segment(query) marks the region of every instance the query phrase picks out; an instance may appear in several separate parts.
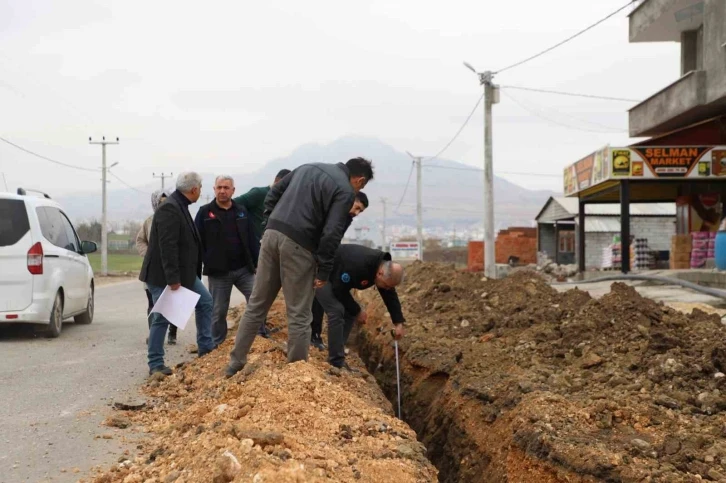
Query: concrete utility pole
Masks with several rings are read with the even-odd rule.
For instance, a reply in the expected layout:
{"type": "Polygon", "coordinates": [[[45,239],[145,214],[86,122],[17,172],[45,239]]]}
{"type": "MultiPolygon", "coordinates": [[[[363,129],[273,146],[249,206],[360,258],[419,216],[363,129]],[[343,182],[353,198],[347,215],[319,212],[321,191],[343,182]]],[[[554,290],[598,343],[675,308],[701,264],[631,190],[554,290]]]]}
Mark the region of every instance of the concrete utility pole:
{"type": "Polygon", "coordinates": [[[107,228],[107,171],[119,163],[115,163],[108,167],[106,163],[106,144],[119,144],[119,138],[117,137],[115,141],[106,141],[104,136],[101,141],[92,141],[92,137],[89,137],[89,144],[100,144],[102,147],[102,196],[101,245],[101,275],[106,276],[108,273],[108,251],[107,228]]]}
{"type": "Polygon", "coordinates": [[[485,275],[490,278],[496,278],[495,239],[494,201],[493,172],[493,153],[492,106],[499,102],[499,88],[492,83],[493,75],[492,71],[478,72],[469,64],[464,61],[464,65],[477,75],[484,90],[484,120],[485,124],[484,139],[484,231],[485,256],[484,258],[485,275]]]}
{"type": "Polygon", "coordinates": [[[408,152],[407,152],[416,166],[417,186],[417,205],[416,209],[417,217],[417,241],[419,245],[420,255],[420,260],[423,261],[423,236],[422,205],[422,157],[417,157],[408,152]]]}
{"type": "Polygon", "coordinates": [[[156,173],[152,173],[153,178],[160,178],[161,180],[161,190],[163,191],[165,188],[165,178],[169,178],[173,177],[173,173],[165,174],[163,172],[159,175],[154,174],[156,173]]]}
{"type": "Polygon", "coordinates": [[[380,200],[382,204],[383,208],[383,213],[382,234],[381,232],[382,240],[382,248],[385,252],[387,250],[386,235],[387,212],[387,206],[388,198],[381,198],[380,200]]]}

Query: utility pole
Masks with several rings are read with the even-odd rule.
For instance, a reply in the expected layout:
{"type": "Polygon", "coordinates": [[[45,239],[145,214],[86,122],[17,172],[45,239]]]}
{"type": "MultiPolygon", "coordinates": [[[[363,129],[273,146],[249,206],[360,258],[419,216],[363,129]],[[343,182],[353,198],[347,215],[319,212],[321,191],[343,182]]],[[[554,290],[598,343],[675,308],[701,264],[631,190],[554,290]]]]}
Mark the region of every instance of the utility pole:
{"type": "Polygon", "coordinates": [[[101,275],[105,277],[108,273],[108,251],[107,228],[107,173],[109,169],[119,163],[115,163],[107,168],[106,157],[106,145],[111,144],[119,144],[119,138],[117,137],[115,141],[106,141],[104,136],[101,141],[92,141],[92,137],[89,137],[89,144],[97,144],[102,146],[102,205],[101,238],[101,275]]]}
{"type": "Polygon", "coordinates": [[[152,173],[153,178],[160,178],[161,180],[161,190],[164,191],[165,187],[165,178],[169,178],[173,177],[173,173],[165,174],[163,172],[159,175],[154,174],[156,173],[152,173]]]}
{"type": "Polygon", "coordinates": [[[417,217],[417,240],[420,252],[420,260],[423,261],[423,241],[422,200],[422,157],[417,157],[407,152],[412,159],[416,167],[417,185],[417,205],[416,209],[417,217]]]}
{"type": "Polygon", "coordinates": [[[387,206],[388,198],[380,198],[383,208],[383,213],[382,234],[381,232],[382,240],[382,250],[387,252],[386,235],[387,212],[387,206]]]}
{"type": "Polygon", "coordinates": [[[493,84],[493,74],[490,70],[479,74],[469,63],[463,64],[477,75],[484,90],[484,120],[485,124],[484,139],[484,247],[485,255],[484,259],[485,275],[489,278],[496,278],[497,274],[495,254],[495,222],[494,218],[493,155],[492,105],[498,103],[499,92],[498,87],[493,84]]]}

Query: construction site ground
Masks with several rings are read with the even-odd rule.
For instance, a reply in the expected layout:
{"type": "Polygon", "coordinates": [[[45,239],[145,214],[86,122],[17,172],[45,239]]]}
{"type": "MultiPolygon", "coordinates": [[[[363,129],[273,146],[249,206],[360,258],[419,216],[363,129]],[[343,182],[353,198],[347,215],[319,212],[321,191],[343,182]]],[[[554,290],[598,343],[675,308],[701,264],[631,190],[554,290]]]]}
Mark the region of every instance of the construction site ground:
{"type": "MultiPolygon", "coordinates": [[[[354,374],[329,369],[323,353],[312,349],[310,363],[287,364],[284,352],[285,330],[278,333],[273,341],[257,340],[248,367],[232,379],[221,378],[231,342],[211,355],[178,366],[172,377],[147,383],[142,390],[146,404],[142,409],[114,411],[106,422],[113,437],[139,442],[135,450],[120,455],[117,465],[100,467],[85,481],[139,483],[222,481],[348,481],[459,482],[726,481],[726,340],[726,332],[712,300],[691,297],[690,291],[627,284],[581,285],[591,293],[559,285],[555,289],[534,272],[520,271],[503,280],[493,281],[443,265],[418,263],[408,267],[406,283],[399,290],[407,320],[407,334],[400,344],[404,422],[394,417],[392,402],[396,399],[395,355],[388,314],[374,289],[357,294],[369,311],[368,323],[354,331],[350,361],[363,372],[354,374]],[[641,296],[637,291],[668,300],[668,305],[641,296]]],[[[270,324],[284,328],[284,301],[278,301],[270,314],[270,324]]]]}

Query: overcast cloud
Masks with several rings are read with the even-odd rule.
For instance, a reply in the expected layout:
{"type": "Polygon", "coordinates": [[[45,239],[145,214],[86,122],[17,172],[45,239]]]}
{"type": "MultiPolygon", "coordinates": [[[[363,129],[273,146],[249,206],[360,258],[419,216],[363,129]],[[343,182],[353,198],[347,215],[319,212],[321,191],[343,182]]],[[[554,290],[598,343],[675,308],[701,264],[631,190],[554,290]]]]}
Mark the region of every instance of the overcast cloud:
{"type": "MultiPolygon", "coordinates": [[[[133,185],[147,184],[153,171],[249,172],[307,142],[325,143],[347,134],[374,136],[400,149],[431,156],[442,148],[465,120],[481,93],[476,77],[462,66],[464,59],[480,69],[499,69],[558,41],[620,7],[625,0],[483,1],[286,1],[257,2],[237,1],[176,2],[168,1],[0,0],[0,136],[47,156],[78,165],[98,167],[101,148],[87,145],[88,136],[121,137],[121,146],[109,147],[109,160],[121,162],[114,172],[133,185]]],[[[627,143],[627,103],[598,101],[506,90],[495,110],[495,172],[561,173],[562,168],[601,146],[627,143]]],[[[629,44],[625,12],[556,51],[495,78],[497,83],[639,99],[647,98],[679,76],[678,44],[629,44]]],[[[98,174],[59,168],[0,143],[0,168],[11,187],[31,185],[55,193],[100,190],[98,174]]],[[[481,167],[483,125],[480,110],[444,157],[481,167]]],[[[562,190],[560,177],[504,176],[525,187],[562,190]]]]}

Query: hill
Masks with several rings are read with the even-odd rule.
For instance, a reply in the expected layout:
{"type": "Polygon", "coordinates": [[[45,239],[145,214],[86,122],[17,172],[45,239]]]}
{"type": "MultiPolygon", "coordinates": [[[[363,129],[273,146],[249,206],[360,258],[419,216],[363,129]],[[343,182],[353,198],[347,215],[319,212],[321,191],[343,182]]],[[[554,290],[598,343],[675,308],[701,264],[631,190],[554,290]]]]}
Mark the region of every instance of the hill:
{"type": "MultiPolygon", "coordinates": [[[[375,179],[365,190],[371,201],[371,207],[360,221],[375,231],[382,220],[383,211],[380,197],[389,199],[388,225],[415,225],[415,208],[416,196],[415,173],[411,173],[412,163],[408,155],[374,138],[347,136],[326,145],[308,144],[300,146],[287,156],[271,160],[258,172],[242,174],[228,173],[234,176],[238,195],[252,187],[269,184],[281,168],[291,169],[308,162],[340,162],[360,155],[374,161],[375,179]],[[411,179],[406,190],[409,175],[411,179]]],[[[464,164],[448,160],[435,160],[424,163],[423,186],[424,221],[426,228],[449,227],[454,223],[461,225],[479,225],[483,214],[482,173],[464,164]]],[[[528,190],[501,178],[495,177],[495,213],[498,229],[516,225],[528,226],[552,192],[528,190]]],[[[109,190],[109,220],[140,220],[148,216],[150,209],[149,196],[129,188],[109,190]]],[[[74,220],[100,218],[100,200],[96,193],[81,193],[59,199],[74,220]]],[[[201,169],[204,179],[204,196],[213,194],[211,190],[216,173],[206,173],[201,169]]],[[[138,188],[149,193],[159,185],[150,183],[138,188]]]]}

